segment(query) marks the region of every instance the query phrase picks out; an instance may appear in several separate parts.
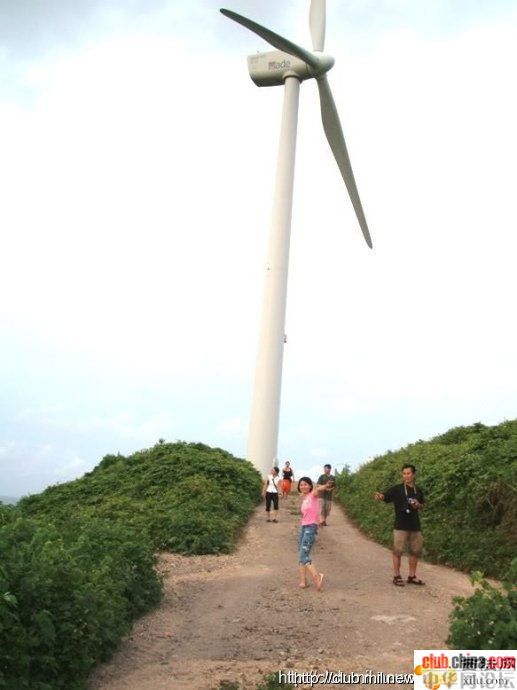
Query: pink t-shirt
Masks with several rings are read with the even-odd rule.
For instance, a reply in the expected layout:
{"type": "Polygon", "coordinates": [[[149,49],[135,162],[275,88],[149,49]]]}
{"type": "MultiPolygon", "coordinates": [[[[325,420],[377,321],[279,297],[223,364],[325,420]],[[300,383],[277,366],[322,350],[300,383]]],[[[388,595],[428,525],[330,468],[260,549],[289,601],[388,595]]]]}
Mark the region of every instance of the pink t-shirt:
{"type": "Polygon", "coordinates": [[[318,525],[320,520],[320,506],[318,497],[311,491],[303,500],[301,504],[301,512],[302,516],[301,525],[305,525],[314,524],[318,525]]]}

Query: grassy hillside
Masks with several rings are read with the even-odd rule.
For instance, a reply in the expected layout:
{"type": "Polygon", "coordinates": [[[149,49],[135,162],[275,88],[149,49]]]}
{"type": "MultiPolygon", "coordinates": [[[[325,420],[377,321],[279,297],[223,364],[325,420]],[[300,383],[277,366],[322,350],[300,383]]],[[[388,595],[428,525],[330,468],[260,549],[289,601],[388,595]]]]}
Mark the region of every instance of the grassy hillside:
{"type": "Polygon", "coordinates": [[[261,484],[260,476],[250,463],[237,459],[226,451],[201,444],[185,443],[159,443],[152,448],[137,452],[127,457],[120,455],[107,455],[93,471],[75,481],[51,487],[40,494],[22,499],[18,506],[25,516],[47,517],[54,522],[66,522],[76,515],[101,518],[126,525],[147,536],[155,549],[194,554],[225,552],[231,550],[236,536],[260,498],[261,484]]]}
{"type": "Polygon", "coordinates": [[[22,499],[17,506],[0,506],[0,688],[7,690],[85,690],[88,673],[95,664],[108,658],[131,627],[134,620],[159,602],[162,594],[161,584],[154,567],[156,549],[190,553],[217,553],[231,550],[240,531],[260,497],[262,479],[250,463],[235,458],[225,451],[200,444],[160,444],[129,456],[107,455],[94,470],[78,480],[49,488],[40,494],[22,499]]]}
{"type": "Polygon", "coordinates": [[[401,482],[401,467],[407,462],[417,467],[417,483],[424,491],[427,505],[421,515],[425,546],[424,557],[432,561],[446,563],[464,570],[479,570],[490,576],[503,577],[508,570],[511,560],[517,554],[517,419],[490,428],[478,423],[468,427],[455,428],[426,442],[422,441],[376,458],[352,474],[345,472],[338,477],[338,496],[348,513],[366,533],[385,544],[392,544],[393,506],[372,501],[373,492],[401,482]]]}

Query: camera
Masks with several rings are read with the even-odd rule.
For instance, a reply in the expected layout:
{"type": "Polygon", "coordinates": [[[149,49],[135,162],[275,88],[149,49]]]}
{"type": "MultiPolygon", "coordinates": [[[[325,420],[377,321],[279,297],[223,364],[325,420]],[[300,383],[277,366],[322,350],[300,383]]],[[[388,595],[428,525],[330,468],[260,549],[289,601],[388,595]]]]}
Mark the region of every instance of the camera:
{"type": "Polygon", "coordinates": [[[407,500],[408,506],[405,512],[408,514],[412,513],[411,512],[411,508],[413,508],[417,501],[415,498],[408,498],[407,500]]]}

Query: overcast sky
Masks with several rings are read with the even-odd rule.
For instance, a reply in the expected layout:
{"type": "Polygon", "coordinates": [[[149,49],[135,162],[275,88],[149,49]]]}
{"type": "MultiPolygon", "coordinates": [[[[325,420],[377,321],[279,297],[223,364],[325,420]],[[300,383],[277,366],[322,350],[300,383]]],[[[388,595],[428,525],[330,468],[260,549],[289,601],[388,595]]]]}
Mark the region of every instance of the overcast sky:
{"type": "MultiPolygon", "coordinates": [[[[213,0],[95,0],[0,0],[0,415],[0,495],[22,495],[82,475],[109,453],[130,453],[152,445],[159,439],[204,442],[245,457],[283,88],[259,89],[248,79],[246,55],[269,48],[259,38],[222,16],[213,0]]],[[[329,76],[374,244],[367,249],[322,130],[316,85],[309,81],[301,88],[279,448],[279,460],[291,459],[295,472],[317,474],[323,462],[356,467],[371,457],[464,424],[494,424],[517,416],[516,252],[517,5],[514,1],[462,0],[328,0],[326,49],[337,61],[329,76]]],[[[308,3],[236,0],[228,6],[309,48],[308,3]]]]}

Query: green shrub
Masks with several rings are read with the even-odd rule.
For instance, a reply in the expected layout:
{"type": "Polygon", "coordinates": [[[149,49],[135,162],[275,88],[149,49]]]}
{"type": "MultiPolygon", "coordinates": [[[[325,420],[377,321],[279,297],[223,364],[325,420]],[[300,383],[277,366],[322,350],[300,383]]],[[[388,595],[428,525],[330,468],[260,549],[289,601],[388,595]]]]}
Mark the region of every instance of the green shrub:
{"type": "Polygon", "coordinates": [[[280,681],[279,671],[275,673],[272,673],[265,676],[262,683],[258,686],[256,690],[275,690],[279,689],[288,690],[293,690],[294,686],[290,683],[280,681]]]}
{"type": "Polygon", "coordinates": [[[198,444],[160,442],[150,449],[140,451],[127,457],[120,455],[107,455],[92,472],[77,480],[49,488],[40,494],[22,499],[18,506],[25,515],[51,519],[55,524],[66,524],[71,515],[78,514],[88,518],[99,517],[129,526],[139,533],[147,535],[155,549],[170,550],[188,554],[201,554],[227,552],[232,549],[236,538],[260,498],[262,482],[259,474],[249,462],[240,460],[223,450],[198,444]]]}
{"type": "Polygon", "coordinates": [[[154,556],[150,545],[135,532],[121,525],[113,525],[104,520],[83,520],[75,518],[58,528],[51,523],[25,518],[18,513],[0,528],[0,552],[2,556],[2,569],[0,573],[0,687],[9,690],[28,688],[35,690],[77,689],[85,687],[85,678],[95,662],[108,658],[124,634],[128,632],[134,619],[158,603],[161,597],[161,585],[154,569],[154,556]]]}
{"type": "Polygon", "coordinates": [[[452,648],[461,649],[517,649],[517,557],[513,562],[501,589],[492,587],[479,573],[472,574],[472,582],[479,587],[473,595],[467,598],[458,597],[454,598],[455,606],[450,615],[450,633],[447,642],[452,648]]]}
{"type": "Polygon", "coordinates": [[[370,536],[387,545],[392,541],[393,507],[373,502],[372,497],[376,490],[382,491],[394,484],[401,482],[401,468],[406,462],[417,466],[417,484],[423,488],[427,504],[421,515],[426,558],[465,570],[481,570],[488,575],[502,577],[508,568],[517,548],[517,420],[492,427],[486,427],[481,424],[453,429],[427,442],[420,441],[396,452],[390,452],[373,460],[354,473],[344,472],[337,476],[338,499],[342,502],[349,516],[370,536]]]}
{"type": "Polygon", "coordinates": [[[0,690],[81,690],[92,666],[110,656],[135,619],[161,599],[161,584],[154,569],[156,548],[188,553],[217,553],[230,551],[238,534],[260,497],[261,477],[251,464],[235,458],[225,451],[198,444],[160,442],[153,448],[128,456],[107,455],[92,472],[77,480],[49,488],[40,494],[24,498],[16,507],[0,505],[0,690]]]}

